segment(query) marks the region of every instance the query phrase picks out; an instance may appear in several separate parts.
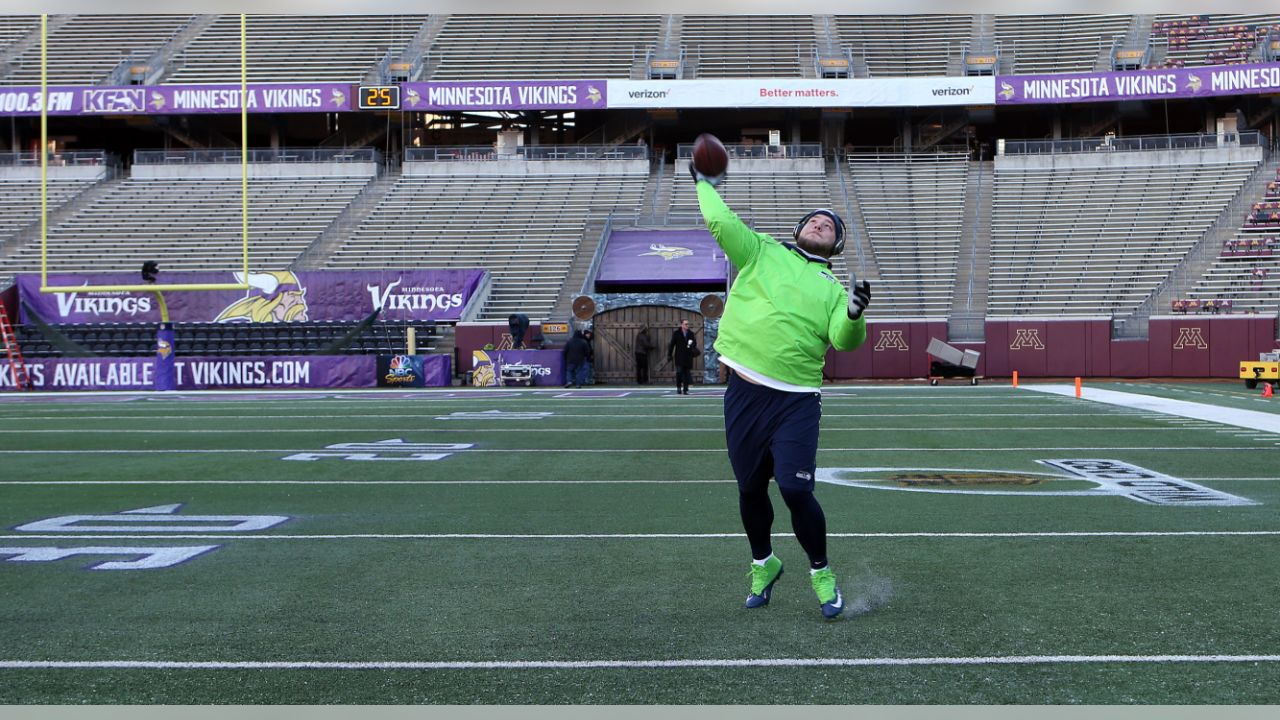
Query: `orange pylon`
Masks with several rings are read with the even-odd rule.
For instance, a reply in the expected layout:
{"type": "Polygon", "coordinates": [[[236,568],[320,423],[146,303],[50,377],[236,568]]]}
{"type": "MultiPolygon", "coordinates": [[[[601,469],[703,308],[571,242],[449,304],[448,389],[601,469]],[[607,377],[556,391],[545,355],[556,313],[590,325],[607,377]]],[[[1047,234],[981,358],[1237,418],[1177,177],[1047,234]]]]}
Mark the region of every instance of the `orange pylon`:
{"type": "Polygon", "coordinates": [[[1273,397],[1274,393],[1272,384],[1268,382],[1264,386],[1262,397],[1267,398],[1273,397]]]}

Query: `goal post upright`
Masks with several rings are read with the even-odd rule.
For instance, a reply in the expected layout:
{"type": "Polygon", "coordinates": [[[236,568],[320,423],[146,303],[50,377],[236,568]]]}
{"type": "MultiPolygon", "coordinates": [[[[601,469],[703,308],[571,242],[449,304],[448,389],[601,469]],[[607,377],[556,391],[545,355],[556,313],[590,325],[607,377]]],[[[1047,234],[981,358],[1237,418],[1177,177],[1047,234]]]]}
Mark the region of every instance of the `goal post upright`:
{"type": "Polygon", "coordinates": [[[40,118],[40,198],[41,202],[40,225],[40,292],[50,294],[93,292],[136,292],[249,290],[248,160],[247,101],[247,51],[246,14],[240,14],[240,41],[241,83],[240,94],[242,139],[241,154],[242,226],[240,282],[216,283],[170,283],[81,285],[69,286],[51,286],[48,281],[48,232],[47,177],[48,150],[47,125],[48,115],[47,14],[42,14],[40,23],[41,41],[40,118]]]}
{"type": "MultiPolygon", "coordinates": [[[[157,326],[153,371],[153,388],[158,391],[170,391],[178,389],[175,374],[175,332],[163,293],[167,291],[246,291],[251,289],[249,266],[248,134],[247,111],[247,49],[246,14],[240,13],[240,54],[241,172],[241,257],[240,282],[220,283],[193,283],[93,284],[51,286],[49,282],[48,233],[48,45],[47,14],[41,14],[40,23],[40,292],[56,294],[93,292],[144,292],[154,294],[161,317],[157,326]]],[[[144,280],[155,277],[144,270],[144,280]]]]}

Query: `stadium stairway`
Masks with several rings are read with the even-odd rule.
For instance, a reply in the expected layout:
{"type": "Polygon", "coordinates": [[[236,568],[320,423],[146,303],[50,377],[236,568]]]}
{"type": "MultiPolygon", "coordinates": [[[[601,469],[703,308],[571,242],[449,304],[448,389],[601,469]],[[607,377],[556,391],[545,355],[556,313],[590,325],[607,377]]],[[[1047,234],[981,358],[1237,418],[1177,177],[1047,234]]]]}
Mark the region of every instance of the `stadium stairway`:
{"type": "Polygon", "coordinates": [[[189,42],[200,35],[218,19],[219,15],[194,15],[191,22],[178,31],[167,43],[159,48],[150,60],[151,65],[161,65],[164,69],[155,82],[162,82],[164,78],[182,66],[185,57],[183,51],[189,42]]]}
{"type": "Polygon", "coordinates": [[[984,339],[984,321],[989,293],[991,238],[991,213],[994,184],[994,161],[970,161],[967,171],[964,216],[966,220],[966,227],[961,237],[957,263],[955,291],[949,319],[949,335],[952,340],[977,341],[984,339]]]}
{"type": "Polygon", "coordinates": [[[844,253],[844,261],[848,269],[854,270],[861,278],[875,282],[880,280],[881,275],[874,251],[871,245],[864,215],[859,205],[857,194],[853,190],[852,182],[846,161],[838,155],[835,160],[826,162],[826,171],[828,191],[833,200],[832,207],[836,208],[849,225],[848,230],[851,234],[847,242],[848,246],[844,253]],[[838,198],[842,201],[834,202],[838,198]]]}
{"type": "Polygon", "coordinates": [[[322,268],[325,261],[348,239],[352,232],[356,228],[369,216],[397,182],[399,175],[390,173],[369,182],[352,201],[333,221],[310,246],[299,255],[290,266],[290,270],[317,270],[322,268]]]}
{"type": "MultiPolygon", "coordinates": [[[[0,78],[6,77],[18,69],[17,62],[22,55],[33,48],[39,48],[41,41],[41,36],[39,19],[35,17],[35,21],[28,33],[17,41],[0,51],[0,78]]],[[[50,15],[46,22],[46,32],[50,36],[73,19],[71,15],[50,15]]]]}
{"type": "Polygon", "coordinates": [[[572,303],[581,293],[608,219],[607,215],[588,217],[582,238],[560,291],[559,296],[547,317],[541,320],[552,322],[572,321],[572,303]]]}

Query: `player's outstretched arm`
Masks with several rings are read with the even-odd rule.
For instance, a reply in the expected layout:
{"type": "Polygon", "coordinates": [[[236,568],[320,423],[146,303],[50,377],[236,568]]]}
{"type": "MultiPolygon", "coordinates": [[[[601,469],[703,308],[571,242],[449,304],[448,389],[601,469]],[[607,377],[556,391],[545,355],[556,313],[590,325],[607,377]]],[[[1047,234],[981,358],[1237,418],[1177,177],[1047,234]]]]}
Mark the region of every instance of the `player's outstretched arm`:
{"type": "Polygon", "coordinates": [[[741,268],[752,261],[759,252],[761,244],[766,237],[751,230],[724,202],[714,185],[704,180],[696,180],[696,188],[700,211],[709,230],[734,265],[741,268]]]}

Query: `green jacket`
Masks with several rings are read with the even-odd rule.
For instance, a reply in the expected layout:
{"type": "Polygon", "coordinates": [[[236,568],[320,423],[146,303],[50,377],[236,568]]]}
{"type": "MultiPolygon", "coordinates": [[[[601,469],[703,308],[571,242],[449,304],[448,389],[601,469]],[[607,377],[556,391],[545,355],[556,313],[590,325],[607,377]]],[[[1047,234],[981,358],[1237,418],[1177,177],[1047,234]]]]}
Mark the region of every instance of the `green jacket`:
{"type": "Polygon", "coordinates": [[[739,273],[729,293],[714,345],[716,351],[731,362],[760,374],[793,385],[820,388],[826,353],[830,345],[841,351],[855,350],[866,338],[865,316],[853,321],[847,315],[848,291],[831,272],[829,263],[811,260],[792,247],[779,243],[767,234],[754,232],[731,211],[711,184],[701,181],[697,183],[698,200],[706,225],[739,273]]]}

